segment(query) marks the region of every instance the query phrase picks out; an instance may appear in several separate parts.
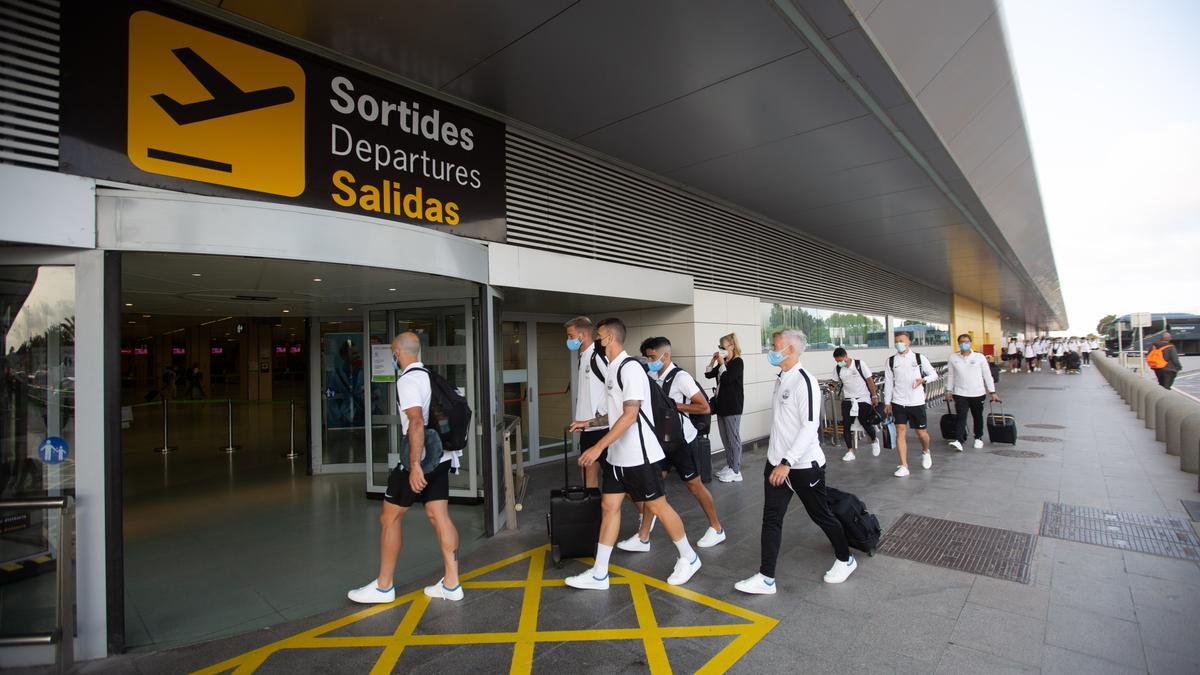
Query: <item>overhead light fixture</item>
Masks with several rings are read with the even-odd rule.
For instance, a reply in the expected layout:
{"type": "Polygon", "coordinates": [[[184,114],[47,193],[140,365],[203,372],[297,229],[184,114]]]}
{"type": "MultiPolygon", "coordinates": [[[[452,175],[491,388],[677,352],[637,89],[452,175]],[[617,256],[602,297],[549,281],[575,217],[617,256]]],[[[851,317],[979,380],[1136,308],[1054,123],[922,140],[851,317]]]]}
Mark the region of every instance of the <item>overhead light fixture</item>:
{"type": "Polygon", "coordinates": [[[393,292],[397,291],[397,288],[388,288],[388,291],[392,291],[393,292]]]}
{"type": "Polygon", "coordinates": [[[353,311],[354,309],[353,307],[349,307],[348,306],[347,311],[353,311]]]}
{"type": "Polygon", "coordinates": [[[322,278],[313,278],[312,281],[317,282],[321,282],[322,280],[322,278]]]}
{"type": "Polygon", "coordinates": [[[286,309],[283,309],[282,312],[285,313],[290,313],[290,310],[286,309]]]}
{"type": "Polygon", "coordinates": [[[191,273],[191,276],[194,277],[200,277],[203,275],[200,273],[191,273]]]}
{"type": "Polygon", "coordinates": [[[125,303],[125,307],[133,307],[133,303],[125,303]]]}
{"type": "Polygon", "coordinates": [[[142,318],[151,318],[151,315],[149,314],[141,314],[142,318]]]}
{"type": "Polygon", "coordinates": [[[128,324],[136,324],[136,321],[128,321],[128,324]]]}

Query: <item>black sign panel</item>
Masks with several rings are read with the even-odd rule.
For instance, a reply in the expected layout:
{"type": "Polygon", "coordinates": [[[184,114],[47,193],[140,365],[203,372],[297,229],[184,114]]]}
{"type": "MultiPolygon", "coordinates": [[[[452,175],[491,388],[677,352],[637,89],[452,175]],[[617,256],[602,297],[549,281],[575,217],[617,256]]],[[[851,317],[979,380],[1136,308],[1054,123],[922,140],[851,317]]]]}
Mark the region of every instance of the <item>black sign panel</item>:
{"type": "Polygon", "coordinates": [[[388,81],[203,15],[158,2],[70,3],[64,6],[60,162],[63,172],[200,194],[289,203],[412,223],[472,237],[504,241],[504,128],[501,123],[388,81]]]}

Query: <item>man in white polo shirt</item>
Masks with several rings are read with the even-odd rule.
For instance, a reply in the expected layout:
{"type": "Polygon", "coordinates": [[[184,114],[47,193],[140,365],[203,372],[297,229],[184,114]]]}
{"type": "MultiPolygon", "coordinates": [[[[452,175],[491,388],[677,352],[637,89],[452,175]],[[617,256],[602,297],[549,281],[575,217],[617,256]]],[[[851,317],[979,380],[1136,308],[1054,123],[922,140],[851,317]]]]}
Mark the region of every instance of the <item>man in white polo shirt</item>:
{"type": "Polygon", "coordinates": [[[856,569],[857,563],[849,551],[847,539],[842,525],[829,509],[825,480],[826,459],[819,442],[821,392],[818,380],[800,365],[800,359],[807,345],[806,334],[797,330],[787,330],[774,333],[768,356],[769,364],[780,368],[773,395],[773,419],[764,474],[764,497],[760,568],[758,573],[735,584],[737,591],[753,594],[776,594],[776,564],[781,542],[783,521],[793,492],[799,498],[809,516],[828,538],[834,549],[836,560],[824,576],[826,583],[842,583],[856,569]]]}
{"type": "MultiPolygon", "coordinates": [[[[579,353],[576,382],[577,391],[574,416],[574,422],[587,422],[607,417],[606,404],[605,373],[609,365],[607,359],[596,346],[592,321],[588,317],[578,316],[565,323],[567,340],[566,345],[570,351],[579,353]]],[[[597,421],[594,425],[588,426],[580,431],[580,453],[587,452],[608,430],[607,422],[597,421]]],[[[600,462],[589,465],[585,470],[585,486],[589,488],[599,487],[600,462]]]]}
{"type": "Polygon", "coordinates": [[[878,396],[870,368],[860,360],[853,359],[843,347],[837,347],[832,354],[836,364],[835,377],[842,385],[842,397],[841,408],[843,424],[843,435],[848,452],[842,457],[843,461],[855,461],[853,421],[857,420],[871,441],[872,456],[880,456],[881,449],[874,425],[863,421],[874,414],[874,407],[878,402],[878,396]]]}
{"type": "MultiPolygon", "coordinates": [[[[636,503],[643,503],[645,511],[660,521],[677,548],[679,557],[667,582],[672,585],[683,585],[701,568],[701,560],[688,542],[682,521],[665,497],[663,479],[659,464],[666,457],[652,426],[651,387],[649,376],[640,363],[625,352],[626,326],[620,319],[610,318],[597,324],[597,335],[610,363],[605,379],[609,431],[579,458],[580,465],[586,467],[597,462],[601,463],[602,519],[594,566],[580,574],[566,578],[565,584],[580,589],[607,590],[609,586],[608,563],[620,530],[621,506],[626,494],[636,503]],[[608,459],[602,459],[606,450],[608,459]]],[[[572,424],[572,431],[587,428],[589,420],[572,424]]]]}
{"type": "Polygon", "coordinates": [[[945,398],[947,402],[953,401],[956,414],[956,439],[948,443],[961,453],[964,449],[963,445],[967,439],[967,409],[971,413],[974,429],[974,448],[983,448],[984,425],[983,420],[983,406],[985,397],[990,394],[992,402],[999,402],[989,364],[984,354],[972,351],[972,337],[964,333],[958,337],[959,351],[950,354],[946,379],[946,391],[945,398]]]}
{"type": "Polygon", "coordinates": [[[395,600],[393,576],[402,542],[401,520],[416,501],[422,501],[439,543],[444,561],[444,575],[441,581],[424,589],[425,596],[459,602],[465,595],[458,578],[458,559],[459,535],[449,515],[448,506],[450,469],[457,466],[461,452],[445,451],[436,469],[426,476],[421,467],[426,442],[432,392],[428,371],[420,361],[420,339],[416,333],[404,332],[392,339],[391,348],[397,365],[401,371],[396,381],[396,391],[402,429],[408,445],[407,469],[397,465],[390,474],[381,512],[380,565],[377,579],[347,594],[352,601],[365,604],[388,603],[395,600]]]}
{"type": "Polygon", "coordinates": [[[906,431],[910,425],[915,430],[922,447],[922,465],[924,469],[931,469],[930,440],[927,428],[926,400],[924,385],[939,378],[928,359],[911,349],[911,339],[908,333],[900,333],[895,336],[895,348],[898,353],[889,357],[885,367],[885,414],[893,414],[896,430],[896,442],[900,463],[893,475],[899,477],[908,476],[906,431]]]}

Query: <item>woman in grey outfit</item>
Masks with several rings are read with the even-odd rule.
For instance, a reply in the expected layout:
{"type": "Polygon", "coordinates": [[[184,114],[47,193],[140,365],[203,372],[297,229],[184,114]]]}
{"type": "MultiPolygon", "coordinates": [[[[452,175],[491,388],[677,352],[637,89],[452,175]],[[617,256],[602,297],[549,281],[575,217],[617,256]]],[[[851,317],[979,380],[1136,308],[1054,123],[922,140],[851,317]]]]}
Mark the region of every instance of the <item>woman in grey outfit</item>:
{"type": "Polygon", "coordinates": [[[715,352],[706,372],[706,378],[717,380],[717,391],[714,411],[717,416],[718,428],[726,454],[727,466],[716,474],[719,481],[726,482],[742,482],[741,468],[742,448],[740,433],[740,424],[744,403],[744,364],[736,334],[732,333],[719,338],[719,350],[715,352]]]}

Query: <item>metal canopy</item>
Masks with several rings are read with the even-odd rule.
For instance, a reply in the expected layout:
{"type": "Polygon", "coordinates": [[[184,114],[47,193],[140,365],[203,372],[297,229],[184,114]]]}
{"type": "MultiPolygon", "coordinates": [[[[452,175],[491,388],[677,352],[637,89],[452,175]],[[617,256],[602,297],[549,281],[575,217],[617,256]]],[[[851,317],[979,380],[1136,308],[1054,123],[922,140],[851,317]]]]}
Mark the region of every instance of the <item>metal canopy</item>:
{"type": "MultiPolygon", "coordinates": [[[[922,12],[934,20],[937,8],[917,6],[888,19],[888,0],[867,2],[878,21],[862,21],[844,4],[827,0],[728,2],[723,0],[640,2],[529,0],[518,2],[416,0],[400,4],[366,0],[270,2],[263,0],[223,0],[219,7],[584,146],[829,241],[932,285],[1000,308],[1005,323],[1054,329],[1067,323],[1018,103],[985,123],[1015,130],[999,150],[1027,166],[986,201],[976,192],[984,178],[968,175],[947,147],[945,125],[936,129],[924,100],[912,95],[874,39],[903,18],[905,30],[920,31],[922,12]],[[837,76],[839,66],[868,94],[876,110],[837,76]],[[880,120],[879,110],[896,126],[892,131],[880,120]],[[797,20],[813,29],[808,40],[797,20]],[[911,144],[898,143],[895,130],[911,144]]],[[[952,97],[935,112],[956,106],[952,97]]],[[[973,5],[993,5],[993,0],[971,0],[973,5]]]]}

